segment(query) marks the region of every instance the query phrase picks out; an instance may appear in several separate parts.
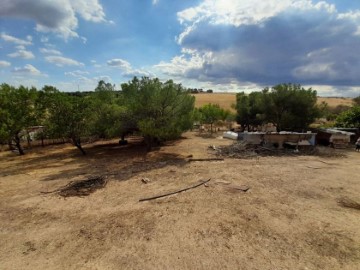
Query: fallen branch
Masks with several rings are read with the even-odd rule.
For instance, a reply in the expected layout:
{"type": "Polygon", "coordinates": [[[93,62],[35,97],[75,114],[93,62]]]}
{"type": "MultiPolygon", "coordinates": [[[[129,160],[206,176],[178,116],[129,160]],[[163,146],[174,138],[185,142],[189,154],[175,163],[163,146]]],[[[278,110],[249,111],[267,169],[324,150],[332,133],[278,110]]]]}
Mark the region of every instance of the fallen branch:
{"type": "Polygon", "coordinates": [[[305,167],[313,169],[323,169],[319,167],[306,166],[305,167]]]}
{"type": "Polygon", "coordinates": [[[221,158],[204,158],[202,159],[189,159],[188,162],[201,161],[222,161],[225,159],[221,158]]]}
{"type": "Polygon", "coordinates": [[[337,165],[333,163],[329,163],[321,160],[318,160],[318,161],[328,165],[337,165]]]}
{"type": "Polygon", "coordinates": [[[272,149],[258,145],[257,144],[257,148],[258,148],[269,151],[274,152],[276,152],[278,150],[272,149]]]}
{"type": "Polygon", "coordinates": [[[211,180],[211,178],[207,180],[197,184],[183,189],[168,193],[164,194],[158,195],[151,197],[140,199],[139,202],[153,200],[155,199],[164,197],[179,193],[191,189],[198,187],[205,184],[211,180]]]}

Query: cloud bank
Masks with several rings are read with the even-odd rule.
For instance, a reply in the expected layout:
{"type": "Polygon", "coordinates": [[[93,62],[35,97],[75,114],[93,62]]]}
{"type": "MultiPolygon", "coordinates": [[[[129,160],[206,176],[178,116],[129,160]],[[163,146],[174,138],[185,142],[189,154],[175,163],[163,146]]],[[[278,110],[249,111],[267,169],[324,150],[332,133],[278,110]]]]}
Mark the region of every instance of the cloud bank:
{"type": "Polygon", "coordinates": [[[155,67],[166,74],[213,84],[235,84],[241,85],[254,84],[261,86],[286,82],[293,82],[305,85],[329,85],[341,87],[351,87],[360,85],[360,55],[357,51],[360,47],[360,10],[347,13],[340,13],[335,6],[322,1],[317,3],[307,0],[285,0],[281,1],[273,0],[266,1],[254,0],[204,0],[199,5],[183,10],[177,14],[179,22],[183,26],[183,30],[177,38],[177,42],[182,48],[182,54],[175,57],[169,62],[161,62],[155,67]]]}
{"type": "Polygon", "coordinates": [[[36,24],[36,30],[40,32],[53,32],[58,34],[66,39],[72,37],[80,37],[76,31],[78,27],[78,20],[77,16],[79,16],[86,21],[97,22],[105,22],[105,14],[101,5],[98,0],[38,0],[34,1],[22,0],[4,0],[0,2],[0,17],[10,17],[33,20],[36,24]]]}
{"type": "Polygon", "coordinates": [[[117,58],[115,58],[107,61],[107,65],[111,67],[118,68],[121,70],[123,76],[128,77],[133,77],[135,76],[140,77],[144,76],[149,77],[154,77],[154,74],[150,72],[140,69],[134,69],[131,65],[130,63],[125,60],[117,58]]]}

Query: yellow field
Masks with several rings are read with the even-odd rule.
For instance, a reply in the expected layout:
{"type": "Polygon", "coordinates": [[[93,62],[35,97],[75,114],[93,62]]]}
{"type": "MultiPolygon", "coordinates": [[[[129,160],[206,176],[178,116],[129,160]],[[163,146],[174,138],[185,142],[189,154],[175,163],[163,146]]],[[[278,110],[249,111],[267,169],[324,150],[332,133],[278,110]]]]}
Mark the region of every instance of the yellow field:
{"type": "MultiPolygon", "coordinates": [[[[200,107],[206,104],[210,103],[217,104],[221,107],[225,109],[231,109],[229,110],[234,111],[231,107],[231,105],[236,103],[236,93],[201,93],[199,94],[193,94],[194,97],[195,95],[195,105],[196,107],[200,107]]],[[[319,105],[322,101],[325,101],[331,107],[335,107],[339,105],[344,105],[349,106],[353,105],[353,102],[351,98],[327,97],[318,97],[318,101],[319,105]]]]}
{"type": "Polygon", "coordinates": [[[195,98],[195,107],[200,107],[208,103],[217,104],[222,108],[232,110],[231,105],[236,103],[236,93],[203,93],[199,94],[194,94],[195,98]]]}
{"type": "Polygon", "coordinates": [[[318,103],[322,103],[320,102],[325,101],[331,107],[335,107],[339,105],[341,105],[352,106],[354,103],[352,99],[353,98],[340,98],[336,97],[332,98],[328,97],[318,97],[318,103]]]}

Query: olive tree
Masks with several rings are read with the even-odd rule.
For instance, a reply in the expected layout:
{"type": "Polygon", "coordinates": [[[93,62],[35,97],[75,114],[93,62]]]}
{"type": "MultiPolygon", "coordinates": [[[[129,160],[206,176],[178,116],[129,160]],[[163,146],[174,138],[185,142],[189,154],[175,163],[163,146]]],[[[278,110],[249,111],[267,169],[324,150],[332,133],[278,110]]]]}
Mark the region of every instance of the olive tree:
{"type": "Polygon", "coordinates": [[[0,87],[0,141],[11,143],[11,142],[15,142],[16,147],[18,150],[20,155],[24,155],[24,151],[21,145],[21,137],[24,135],[26,128],[34,124],[36,119],[34,102],[36,98],[37,93],[35,88],[28,88],[21,86],[17,88],[6,84],[1,84],[0,87]]]}
{"type": "Polygon", "coordinates": [[[123,97],[126,105],[131,113],[130,119],[134,122],[141,133],[144,137],[148,150],[150,150],[154,143],[166,140],[178,138],[184,132],[192,127],[192,112],[194,108],[194,99],[181,85],[176,84],[171,80],[162,83],[158,78],[152,79],[145,77],[139,79],[135,77],[132,81],[121,85],[123,97]]]}
{"type": "Polygon", "coordinates": [[[73,144],[80,150],[84,156],[86,153],[81,144],[81,137],[89,135],[90,131],[92,112],[91,102],[89,102],[88,97],[71,96],[60,92],[55,92],[50,94],[50,99],[48,111],[49,111],[49,116],[47,122],[47,130],[51,137],[58,138],[64,137],[70,139],[73,144]]]}

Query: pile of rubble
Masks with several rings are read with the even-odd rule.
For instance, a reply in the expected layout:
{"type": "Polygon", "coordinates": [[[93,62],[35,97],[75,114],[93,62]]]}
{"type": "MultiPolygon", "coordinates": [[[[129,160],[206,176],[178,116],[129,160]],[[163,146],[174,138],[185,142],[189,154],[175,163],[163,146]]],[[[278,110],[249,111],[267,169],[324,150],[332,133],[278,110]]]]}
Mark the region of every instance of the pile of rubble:
{"type": "MultiPolygon", "coordinates": [[[[216,147],[211,148],[215,150],[215,155],[220,157],[241,158],[249,158],[257,156],[261,151],[268,151],[269,153],[269,150],[261,149],[260,146],[249,144],[243,141],[239,141],[227,146],[219,146],[215,148],[216,147]]],[[[271,149],[270,152],[272,151],[271,149]]]]}
{"type": "Polygon", "coordinates": [[[251,158],[259,156],[287,156],[310,155],[328,157],[340,157],[344,156],[344,153],[341,153],[333,149],[322,147],[313,147],[301,149],[292,149],[284,148],[266,147],[259,145],[249,144],[245,141],[239,141],[227,146],[220,146],[216,147],[214,146],[208,147],[215,151],[215,155],[219,157],[242,158],[251,158]]]}

